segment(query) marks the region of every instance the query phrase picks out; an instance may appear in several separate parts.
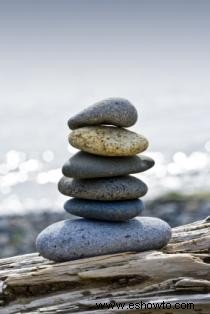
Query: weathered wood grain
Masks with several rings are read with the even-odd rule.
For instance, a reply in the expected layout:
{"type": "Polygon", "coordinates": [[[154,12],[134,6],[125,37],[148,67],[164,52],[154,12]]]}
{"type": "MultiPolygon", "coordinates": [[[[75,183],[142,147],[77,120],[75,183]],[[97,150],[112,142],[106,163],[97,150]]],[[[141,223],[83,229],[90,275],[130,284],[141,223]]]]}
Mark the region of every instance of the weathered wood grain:
{"type": "Polygon", "coordinates": [[[151,251],[140,253],[131,252],[83,259],[62,263],[51,262],[35,254],[23,255],[0,260],[0,314],[25,313],[96,313],[159,313],[210,313],[210,217],[192,224],[174,228],[172,238],[169,244],[162,251],[151,251]],[[144,310],[127,308],[130,303],[137,303],[141,301],[149,305],[153,303],[170,302],[173,307],[177,302],[194,303],[194,309],[152,309],[144,310]],[[124,309],[106,309],[98,309],[96,303],[105,303],[111,304],[109,302],[125,303],[124,309]]]}

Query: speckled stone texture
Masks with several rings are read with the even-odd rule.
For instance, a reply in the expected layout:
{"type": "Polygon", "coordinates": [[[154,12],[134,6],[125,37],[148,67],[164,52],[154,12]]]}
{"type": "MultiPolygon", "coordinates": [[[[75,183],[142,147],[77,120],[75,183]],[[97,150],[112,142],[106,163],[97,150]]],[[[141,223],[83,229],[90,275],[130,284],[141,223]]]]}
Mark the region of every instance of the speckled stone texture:
{"type": "Polygon", "coordinates": [[[146,194],[147,190],[147,185],[142,181],[135,177],[131,176],[123,176],[121,177],[104,178],[88,179],[73,179],[65,177],[61,178],[58,184],[58,188],[61,193],[68,196],[77,198],[97,200],[104,201],[111,201],[124,200],[135,199],[140,197],[146,194]]]}
{"type": "Polygon", "coordinates": [[[143,155],[127,157],[109,157],[99,156],[83,152],[78,152],[67,161],[62,168],[63,176],[74,178],[83,179],[90,178],[107,177],[120,176],[142,172],[147,170],[154,166],[154,160],[151,158],[143,155]]]}
{"type": "Polygon", "coordinates": [[[130,251],[138,252],[143,251],[159,249],[166,245],[170,239],[171,235],[171,228],[167,223],[157,218],[147,217],[142,217],[123,222],[109,222],[89,220],[84,219],[68,220],[58,222],[48,227],[39,234],[36,243],[37,251],[44,257],[59,262],[94,256],[130,251]]]}
{"type": "Polygon", "coordinates": [[[104,124],[113,125],[121,127],[129,127],[135,124],[137,120],[138,115],[136,110],[134,106],[127,100],[122,98],[109,98],[104,100],[100,101],[93,105],[87,108],[78,114],[69,119],[68,124],[70,129],[74,129],[85,126],[92,125],[97,125],[104,124]]]}
{"type": "Polygon", "coordinates": [[[64,205],[65,210],[71,214],[76,216],[83,217],[88,219],[92,219],[110,221],[125,221],[133,218],[140,215],[144,207],[143,203],[140,199],[126,201],[122,201],[108,202],[88,200],[78,199],[73,198],[67,201],[64,205]]]}
{"type": "Polygon", "coordinates": [[[117,127],[105,126],[93,126],[89,127],[85,127],[77,129],[71,132],[69,136],[69,143],[74,147],[80,150],[88,152],[93,154],[105,156],[132,156],[142,152],[147,149],[148,145],[147,139],[143,136],[125,129],[117,127]]]}

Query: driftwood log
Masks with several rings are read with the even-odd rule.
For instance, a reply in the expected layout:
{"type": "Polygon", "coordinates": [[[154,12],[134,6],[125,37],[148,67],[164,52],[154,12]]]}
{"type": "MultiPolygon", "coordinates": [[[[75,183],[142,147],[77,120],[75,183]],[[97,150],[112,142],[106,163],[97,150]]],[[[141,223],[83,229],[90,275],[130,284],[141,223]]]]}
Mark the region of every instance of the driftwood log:
{"type": "Polygon", "coordinates": [[[40,313],[44,314],[61,313],[113,313],[163,313],[167,314],[176,313],[210,313],[210,216],[204,220],[187,225],[174,228],[171,242],[162,250],[139,253],[131,252],[83,259],[62,263],[51,262],[36,254],[23,255],[0,260],[0,314],[21,313],[40,313]],[[167,303],[167,308],[158,308],[156,304],[167,303]],[[99,308],[99,304],[113,305],[113,309],[106,306],[99,308]]]}

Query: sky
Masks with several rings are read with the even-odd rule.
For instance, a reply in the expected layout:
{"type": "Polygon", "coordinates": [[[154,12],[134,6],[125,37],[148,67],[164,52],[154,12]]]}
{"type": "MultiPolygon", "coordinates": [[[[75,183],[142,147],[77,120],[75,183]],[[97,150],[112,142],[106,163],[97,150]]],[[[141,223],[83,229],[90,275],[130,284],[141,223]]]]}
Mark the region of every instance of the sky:
{"type": "Polygon", "coordinates": [[[78,96],[82,99],[101,96],[117,95],[147,98],[152,97],[151,93],[155,92],[157,96],[167,95],[173,93],[184,98],[190,92],[196,97],[209,97],[208,93],[210,66],[210,43],[209,39],[210,25],[210,1],[183,0],[173,1],[140,0],[84,1],[59,0],[15,1],[0,1],[0,70],[1,104],[10,103],[46,102],[51,101],[69,101],[76,100],[78,96]]]}
{"type": "MultiPolygon", "coordinates": [[[[128,98],[140,111],[140,118],[144,119],[144,128],[155,143],[155,133],[163,138],[166,133],[170,133],[169,127],[173,126],[174,130],[170,137],[177,137],[174,141],[179,141],[183,132],[187,132],[187,138],[195,137],[195,141],[205,143],[207,135],[210,96],[209,92],[210,74],[210,1],[180,0],[173,1],[163,0],[108,0],[104,1],[92,0],[85,1],[59,0],[6,0],[0,0],[0,106],[2,131],[0,140],[4,141],[9,138],[13,145],[22,147],[25,133],[30,134],[32,128],[39,128],[38,139],[33,139],[37,150],[40,137],[45,134],[46,119],[57,125],[63,125],[70,116],[86,106],[106,97],[117,96],[128,98]],[[196,121],[199,125],[199,134],[196,133],[196,121]],[[14,126],[18,123],[17,138],[14,126]],[[151,129],[151,125],[156,124],[156,128],[151,129]],[[58,120],[53,122],[56,114],[58,120]],[[185,129],[187,123],[190,128],[185,129]]],[[[43,138],[43,146],[50,134],[43,138]]],[[[61,131],[63,137],[64,127],[61,131]]],[[[153,148],[158,149],[157,145],[153,148]]]]}

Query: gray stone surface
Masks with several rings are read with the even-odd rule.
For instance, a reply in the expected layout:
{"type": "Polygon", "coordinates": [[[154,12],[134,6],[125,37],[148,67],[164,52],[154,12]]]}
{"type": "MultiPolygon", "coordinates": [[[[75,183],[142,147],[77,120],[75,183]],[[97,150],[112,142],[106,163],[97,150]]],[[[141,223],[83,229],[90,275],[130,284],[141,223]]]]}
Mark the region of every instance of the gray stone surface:
{"type": "Polygon", "coordinates": [[[73,198],[67,201],[64,205],[65,210],[71,214],[76,216],[83,217],[89,219],[93,219],[111,221],[125,221],[133,218],[140,215],[144,207],[143,202],[138,199],[126,201],[122,201],[108,202],[88,200],[78,199],[73,198]]]}
{"type": "Polygon", "coordinates": [[[85,126],[92,125],[96,125],[105,124],[114,125],[122,127],[129,127],[135,124],[137,120],[138,115],[136,110],[134,106],[127,100],[122,98],[109,98],[104,100],[100,101],[93,105],[83,110],[83,111],[69,119],[68,124],[70,129],[74,129],[85,126]]]}
{"type": "Polygon", "coordinates": [[[140,197],[146,194],[147,190],[147,186],[144,182],[137,178],[132,176],[122,176],[120,177],[103,178],[89,179],[73,179],[65,177],[61,178],[58,184],[58,188],[61,193],[65,195],[78,198],[95,200],[106,201],[113,201],[122,200],[135,199],[140,197]]]}
{"type": "Polygon", "coordinates": [[[78,152],[67,161],[62,168],[63,174],[67,177],[82,179],[90,178],[105,177],[120,176],[129,174],[142,172],[147,170],[154,166],[154,160],[151,158],[143,155],[127,157],[109,157],[99,156],[83,152],[78,152]]]}
{"type": "Polygon", "coordinates": [[[116,253],[129,251],[133,251],[137,252],[149,250],[159,249],[166,245],[170,239],[171,235],[171,230],[169,225],[165,222],[157,218],[147,217],[142,217],[123,222],[107,222],[82,219],[70,220],[65,220],[54,224],[48,227],[39,234],[36,243],[37,251],[44,257],[59,262],[94,256],[116,253]]]}
{"type": "Polygon", "coordinates": [[[147,139],[142,135],[136,133],[123,128],[108,126],[91,126],[79,128],[73,131],[69,134],[69,143],[74,147],[80,150],[94,154],[98,155],[107,156],[132,156],[140,153],[147,149],[149,144],[147,139]]]}

